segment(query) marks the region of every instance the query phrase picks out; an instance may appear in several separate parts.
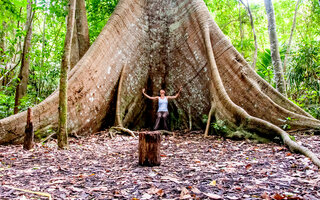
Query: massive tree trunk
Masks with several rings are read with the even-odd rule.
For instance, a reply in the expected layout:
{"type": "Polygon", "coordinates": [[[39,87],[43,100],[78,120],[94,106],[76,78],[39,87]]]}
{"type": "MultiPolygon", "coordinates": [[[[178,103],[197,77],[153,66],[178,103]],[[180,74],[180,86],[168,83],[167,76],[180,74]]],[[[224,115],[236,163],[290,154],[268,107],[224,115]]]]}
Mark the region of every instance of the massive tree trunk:
{"type": "Polygon", "coordinates": [[[68,141],[67,120],[67,99],[68,95],[67,91],[68,87],[68,82],[67,78],[68,76],[68,71],[70,67],[70,56],[71,52],[72,40],[75,23],[75,14],[76,0],[69,0],[69,5],[67,21],[67,28],[64,46],[64,51],[62,57],[60,77],[59,94],[59,127],[57,137],[58,135],[58,145],[59,149],[67,149],[68,147],[68,141]]]}
{"type": "MultiPolygon", "coordinates": [[[[292,146],[285,132],[278,127],[289,126],[293,129],[306,128],[320,128],[320,122],[284,97],[258,75],[235,49],[213,20],[207,8],[202,0],[162,0],[120,0],[116,9],[99,36],[84,56],[71,71],[68,81],[68,132],[86,135],[114,124],[116,113],[117,95],[121,100],[117,115],[121,116],[123,126],[133,128],[146,127],[153,123],[152,116],[156,112],[155,105],[150,101],[144,99],[141,93],[142,88],[149,88],[148,94],[156,95],[161,88],[165,88],[168,95],[175,93],[180,85],[184,86],[180,97],[169,104],[170,118],[180,122],[181,130],[188,121],[188,109],[192,112],[192,123],[194,127],[204,127],[201,117],[209,112],[213,100],[212,115],[217,122],[221,122],[228,127],[227,135],[248,138],[263,137],[272,138],[280,135],[286,143],[292,146]],[[123,66],[126,66],[122,79],[120,94],[118,94],[119,79],[123,66]]],[[[34,114],[34,127],[38,134],[45,134],[48,129],[56,130],[58,121],[58,95],[57,90],[43,102],[33,108],[34,114]]],[[[24,130],[26,113],[23,112],[0,121],[0,143],[20,143],[24,130]]]]}
{"type": "Polygon", "coordinates": [[[298,8],[300,1],[301,0],[297,0],[296,7],[295,6],[295,11],[294,15],[293,22],[291,30],[290,37],[288,43],[287,48],[284,59],[283,66],[283,71],[285,74],[286,70],[287,62],[290,51],[292,39],[294,31],[296,24],[296,19],[298,8]]]}
{"type": "Polygon", "coordinates": [[[272,60],[274,75],[277,90],[286,97],[286,88],[283,73],[282,64],[279,51],[279,46],[276,31],[276,26],[274,10],[272,2],[272,0],[264,0],[267,15],[268,23],[268,28],[270,43],[271,56],[272,60]]]}
{"type": "Polygon", "coordinates": [[[26,33],[22,52],[21,57],[21,66],[18,78],[19,78],[18,83],[16,87],[15,99],[14,112],[16,115],[19,111],[19,107],[21,98],[26,95],[29,75],[30,56],[29,55],[30,50],[31,46],[32,30],[32,24],[34,13],[34,11],[32,11],[32,0],[28,0],[27,9],[27,19],[25,27],[26,33]]]}

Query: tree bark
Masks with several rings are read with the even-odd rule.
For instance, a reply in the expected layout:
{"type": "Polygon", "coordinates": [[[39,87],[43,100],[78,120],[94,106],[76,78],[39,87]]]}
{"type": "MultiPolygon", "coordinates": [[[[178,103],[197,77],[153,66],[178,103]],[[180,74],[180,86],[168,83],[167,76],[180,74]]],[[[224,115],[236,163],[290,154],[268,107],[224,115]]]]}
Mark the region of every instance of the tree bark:
{"type": "Polygon", "coordinates": [[[286,72],[287,61],[290,53],[291,44],[296,24],[296,19],[298,8],[299,5],[301,0],[297,0],[296,7],[295,6],[295,11],[294,15],[293,22],[291,30],[290,36],[287,47],[284,59],[283,66],[283,70],[285,74],[286,72]]]}
{"type": "Polygon", "coordinates": [[[27,11],[27,19],[25,27],[26,33],[25,39],[24,41],[23,50],[21,56],[21,66],[18,78],[18,83],[16,87],[15,97],[14,114],[17,114],[19,111],[19,107],[21,98],[26,95],[29,75],[30,62],[30,58],[29,54],[31,46],[32,30],[32,24],[34,15],[34,11],[32,11],[32,0],[28,0],[27,11]]]}
{"type": "MultiPolygon", "coordinates": [[[[3,29],[1,30],[0,31],[0,65],[4,65],[5,57],[4,59],[5,54],[4,56],[5,48],[5,35],[6,35],[4,30],[5,30],[6,23],[4,22],[2,22],[3,29]]],[[[1,79],[5,74],[6,73],[5,69],[1,69],[0,73],[1,79]]],[[[2,79],[0,82],[0,86],[5,85],[5,80],[4,78],[2,82],[2,79]]]]}
{"type": "Polygon", "coordinates": [[[1,31],[0,29],[0,64],[3,64],[4,60],[5,44],[5,35],[6,37],[5,30],[6,24],[3,20],[2,24],[2,28],[3,27],[1,31]]]}
{"type": "Polygon", "coordinates": [[[264,0],[267,15],[268,23],[268,29],[270,42],[270,46],[272,61],[274,73],[274,77],[276,85],[276,89],[283,95],[286,96],[286,89],[285,82],[283,74],[282,64],[279,51],[279,46],[276,31],[276,24],[274,10],[272,2],[272,0],[264,0]]]}
{"type": "Polygon", "coordinates": [[[43,22],[42,38],[41,55],[40,71],[39,76],[38,91],[38,95],[36,96],[40,97],[41,96],[42,80],[42,71],[44,64],[44,60],[45,46],[46,26],[46,21],[47,15],[45,14],[43,22]]]}
{"type": "Polygon", "coordinates": [[[90,42],[89,31],[86,13],[85,0],[77,0],[75,18],[76,16],[76,24],[77,36],[79,48],[79,58],[81,59],[85,53],[86,53],[90,46],[90,42]]]}
{"type": "Polygon", "coordinates": [[[122,100],[121,96],[123,80],[126,74],[126,65],[124,65],[124,66],[121,73],[119,81],[119,84],[117,96],[116,111],[116,124],[121,127],[124,127],[122,121],[123,117],[122,119],[121,112],[121,98],[122,100]]]}
{"type": "MultiPolygon", "coordinates": [[[[17,24],[17,29],[15,31],[15,35],[17,31],[18,30],[20,29],[20,20],[22,11],[22,7],[20,7],[19,16],[19,18],[17,24]]],[[[19,37],[18,40],[16,48],[16,52],[18,52],[22,49],[21,44],[21,37],[19,37]]],[[[17,62],[16,57],[17,53],[15,53],[12,59],[12,63],[16,63],[17,62]]],[[[20,61],[21,59],[21,55],[19,59],[20,61]]]]}
{"type": "Polygon", "coordinates": [[[72,40],[75,18],[75,12],[76,0],[69,0],[69,9],[67,20],[67,30],[64,47],[64,52],[62,57],[60,77],[59,94],[59,122],[58,141],[58,145],[59,149],[67,149],[68,147],[68,134],[67,127],[68,129],[67,120],[67,94],[68,84],[67,80],[68,74],[68,70],[70,66],[70,56],[72,40]]]}
{"type": "Polygon", "coordinates": [[[161,137],[160,132],[140,132],[139,135],[139,148],[138,146],[139,152],[139,165],[146,166],[158,166],[161,164],[160,149],[161,137]]]}
{"type": "Polygon", "coordinates": [[[83,0],[77,0],[75,11],[75,21],[73,35],[72,39],[71,58],[70,70],[74,67],[87,51],[89,49],[90,45],[89,31],[86,13],[85,1],[83,0]]]}
{"type": "Polygon", "coordinates": [[[79,47],[80,49],[79,45],[77,31],[77,27],[75,22],[74,27],[72,38],[72,40],[70,56],[70,66],[69,70],[73,69],[80,59],[79,54],[79,47]]]}
{"type": "Polygon", "coordinates": [[[24,146],[22,147],[26,150],[29,150],[33,148],[34,144],[34,135],[32,119],[32,112],[31,108],[28,108],[27,113],[27,124],[25,130],[24,146]]]}

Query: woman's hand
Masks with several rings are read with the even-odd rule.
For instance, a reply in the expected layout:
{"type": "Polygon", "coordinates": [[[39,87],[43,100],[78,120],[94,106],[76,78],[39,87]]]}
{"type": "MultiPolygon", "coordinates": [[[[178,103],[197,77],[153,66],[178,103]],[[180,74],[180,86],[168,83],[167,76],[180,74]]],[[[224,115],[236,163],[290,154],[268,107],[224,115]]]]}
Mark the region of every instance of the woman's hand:
{"type": "Polygon", "coordinates": [[[142,93],[145,93],[145,88],[143,88],[142,91],[142,93]]]}

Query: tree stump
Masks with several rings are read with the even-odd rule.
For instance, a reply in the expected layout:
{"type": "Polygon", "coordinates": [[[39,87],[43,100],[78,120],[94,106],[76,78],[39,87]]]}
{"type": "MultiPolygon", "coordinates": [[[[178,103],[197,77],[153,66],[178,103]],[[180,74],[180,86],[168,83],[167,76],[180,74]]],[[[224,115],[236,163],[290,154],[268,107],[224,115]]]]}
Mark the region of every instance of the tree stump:
{"type": "Polygon", "coordinates": [[[146,166],[159,166],[161,161],[160,156],[160,149],[161,137],[160,132],[140,132],[139,135],[139,165],[146,166]]]}
{"type": "Polygon", "coordinates": [[[32,119],[32,112],[31,108],[28,108],[27,115],[27,124],[25,130],[24,146],[22,147],[26,150],[29,150],[33,148],[34,144],[34,135],[32,119]]]}

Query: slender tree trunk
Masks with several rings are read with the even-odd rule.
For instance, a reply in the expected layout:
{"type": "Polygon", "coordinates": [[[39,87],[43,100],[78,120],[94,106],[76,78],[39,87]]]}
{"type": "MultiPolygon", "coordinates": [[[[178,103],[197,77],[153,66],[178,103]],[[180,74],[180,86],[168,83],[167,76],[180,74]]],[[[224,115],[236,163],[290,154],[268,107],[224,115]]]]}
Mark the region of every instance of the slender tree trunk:
{"type": "Polygon", "coordinates": [[[42,42],[42,49],[40,68],[39,80],[38,89],[38,95],[36,96],[40,97],[41,95],[42,79],[42,72],[44,64],[44,60],[45,46],[45,37],[46,23],[46,19],[47,15],[45,14],[43,23],[43,27],[42,42]]]}
{"type": "Polygon", "coordinates": [[[253,34],[254,35],[255,49],[253,57],[252,68],[255,69],[256,67],[257,56],[258,46],[257,38],[254,26],[253,16],[252,15],[250,7],[248,0],[247,1],[247,5],[241,0],[239,0],[245,7],[247,10],[250,18],[250,22],[253,34]]]}
{"type": "Polygon", "coordinates": [[[5,42],[5,34],[6,36],[5,31],[6,24],[3,20],[2,24],[3,30],[0,30],[0,63],[3,63],[4,62],[4,58],[5,42]]]}
{"type": "Polygon", "coordinates": [[[67,19],[67,31],[64,46],[64,52],[62,57],[61,68],[60,80],[59,93],[59,127],[58,136],[58,145],[59,149],[66,149],[68,148],[68,144],[67,121],[67,91],[68,87],[67,82],[68,71],[70,64],[70,57],[72,38],[74,26],[75,18],[75,10],[76,0],[69,0],[69,13],[67,19]]]}
{"type": "Polygon", "coordinates": [[[79,48],[79,58],[81,59],[85,53],[86,53],[90,46],[89,30],[88,25],[86,13],[85,0],[77,0],[76,11],[75,16],[76,18],[77,36],[79,48]]]}
{"type": "Polygon", "coordinates": [[[26,36],[24,41],[23,50],[21,56],[21,65],[20,72],[18,78],[19,78],[18,83],[16,88],[15,101],[14,112],[15,114],[19,112],[20,99],[26,94],[29,74],[30,59],[29,54],[31,46],[32,30],[32,24],[34,13],[32,10],[32,0],[28,0],[27,11],[27,20],[25,28],[26,32],[26,36]]]}
{"type": "Polygon", "coordinates": [[[271,56],[274,69],[274,76],[275,78],[276,88],[282,95],[286,96],[286,90],[281,60],[279,50],[279,46],[276,31],[276,26],[274,10],[272,2],[272,0],[264,0],[268,21],[268,27],[270,43],[271,56]]]}
{"type": "Polygon", "coordinates": [[[77,0],[75,11],[75,21],[72,40],[71,57],[70,69],[72,69],[78,62],[86,52],[90,46],[89,32],[87,19],[86,14],[85,0],[77,0]]]}
{"type": "MultiPolygon", "coordinates": [[[[5,62],[4,56],[5,48],[5,30],[4,32],[6,24],[5,22],[2,23],[3,29],[4,30],[0,30],[0,65],[6,65],[4,64],[5,62]]],[[[2,78],[6,72],[5,68],[1,70],[0,71],[0,75],[2,78]]],[[[6,79],[3,79],[3,81],[0,81],[0,86],[4,85],[4,80],[6,79]]]]}
{"type": "MultiPolygon", "coordinates": [[[[21,44],[21,37],[19,37],[18,40],[16,50],[16,52],[18,52],[22,49],[21,44]]],[[[20,19],[18,20],[17,25],[17,30],[16,28],[15,32],[20,29],[20,19]]],[[[19,61],[16,61],[16,57],[17,53],[15,53],[13,57],[12,62],[15,63],[19,61]]],[[[22,9],[22,7],[20,7],[19,16],[19,18],[21,17],[22,9]]],[[[20,58],[21,60],[21,57],[20,58]]]]}
{"type": "Polygon", "coordinates": [[[297,0],[296,7],[295,6],[295,11],[294,15],[293,22],[290,35],[289,41],[288,43],[286,52],[283,64],[283,70],[285,74],[286,70],[287,61],[290,51],[292,39],[296,24],[296,19],[299,3],[300,5],[300,0],[297,0]]]}

